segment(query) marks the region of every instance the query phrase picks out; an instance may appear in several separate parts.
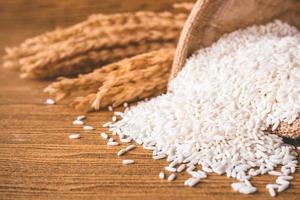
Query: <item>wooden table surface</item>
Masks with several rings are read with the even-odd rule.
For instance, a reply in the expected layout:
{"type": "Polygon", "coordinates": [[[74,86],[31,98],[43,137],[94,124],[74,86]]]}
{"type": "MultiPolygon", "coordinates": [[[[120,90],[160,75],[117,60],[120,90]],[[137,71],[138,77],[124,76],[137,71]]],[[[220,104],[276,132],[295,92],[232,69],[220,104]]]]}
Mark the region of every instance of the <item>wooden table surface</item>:
{"type": "MultiPolygon", "coordinates": [[[[259,193],[252,195],[244,195],[233,192],[229,184],[235,181],[221,176],[212,175],[194,188],[189,188],[182,185],[188,174],[179,174],[177,179],[171,183],[159,179],[158,174],[166,164],[166,161],[155,161],[151,159],[151,153],[139,147],[121,158],[135,159],[136,164],[129,166],[121,165],[122,159],[117,157],[116,153],[121,147],[107,147],[104,141],[99,137],[99,133],[105,130],[100,126],[112,117],[110,112],[91,113],[87,115],[87,123],[97,128],[90,133],[83,132],[81,128],[72,125],[73,118],[83,113],[76,111],[64,104],[60,104],[52,106],[44,105],[47,95],[41,91],[50,82],[20,80],[17,73],[0,68],[0,199],[204,199],[208,200],[255,199],[270,199],[269,195],[264,188],[265,184],[275,181],[275,178],[267,176],[255,177],[253,182],[259,189],[259,193]],[[82,137],[80,140],[69,140],[68,135],[74,132],[81,133],[82,137]]],[[[123,0],[75,1],[30,0],[30,2],[21,0],[0,0],[0,55],[3,55],[3,47],[16,44],[26,38],[52,29],[57,26],[65,26],[82,20],[92,13],[126,11],[144,9],[156,10],[168,8],[173,0],[156,1],[148,0],[123,0]]],[[[300,200],[300,172],[299,167],[290,189],[279,195],[276,199],[300,200]]]]}

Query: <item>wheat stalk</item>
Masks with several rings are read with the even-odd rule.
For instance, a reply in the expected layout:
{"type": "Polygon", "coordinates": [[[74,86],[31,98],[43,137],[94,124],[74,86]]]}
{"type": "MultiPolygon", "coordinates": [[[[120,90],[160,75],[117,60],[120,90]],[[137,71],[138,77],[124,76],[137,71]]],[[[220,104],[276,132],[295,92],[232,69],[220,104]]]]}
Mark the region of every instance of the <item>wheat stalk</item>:
{"type": "Polygon", "coordinates": [[[163,93],[166,89],[168,78],[175,49],[173,48],[166,48],[163,49],[146,53],[114,63],[113,63],[86,75],[82,75],[75,79],[63,79],[48,86],[44,91],[56,96],[57,101],[58,100],[75,92],[82,93],[82,92],[88,94],[83,97],[77,97],[72,104],[76,109],[94,110],[98,110],[109,105],[116,107],[125,102],[129,102],[157,95],[163,93]]]}

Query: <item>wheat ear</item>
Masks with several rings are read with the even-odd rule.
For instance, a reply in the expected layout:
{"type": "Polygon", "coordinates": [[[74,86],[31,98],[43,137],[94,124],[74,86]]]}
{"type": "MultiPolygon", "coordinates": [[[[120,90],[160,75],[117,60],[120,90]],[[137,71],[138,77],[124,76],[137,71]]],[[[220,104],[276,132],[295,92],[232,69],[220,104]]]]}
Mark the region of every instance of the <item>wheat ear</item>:
{"type": "Polygon", "coordinates": [[[99,68],[104,65],[126,58],[137,55],[142,53],[160,49],[161,48],[166,48],[175,47],[176,41],[168,41],[163,42],[154,42],[137,45],[129,45],[125,47],[116,48],[104,50],[96,51],[91,51],[73,58],[65,60],[61,62],[47,68],[46,72],[44,68],[37,68],[34,70],[28,69],[21,74],[21,78],[34,78],[39,79],[52,78],[60,76],[70,76],[85,73],[91,72],[94,68],[99,68]]]}
{"type": "Polygon", "coordinates": [[[157,95],[163,93],[166,89],[168,78],[169,76],[175,48],[164,48],[166,49],[157,50],[113,63],[86,75],[82,75],[75,79],[63,79],[48,86],[44,91],[54,95],[55,95],[58,100],[72,93],[85,93],[88,95],[81,97],[77,97],[72,104],[76,109],[93,110],[98,110],[109,105],[116,107],[125,102],[130,102],[157,95]]]}
{"type": "MultiPolygon", "coordinates": [[[[23,77],[47,78],[52,76],[74,74],[73,71],[80,72],[80,69],[77,68],[78,64],[74,65],[68,65],[67,70],[63,70],[66,65],[64,63],[71,59],[76,59],[81,56],[90,52],[99,51],[113,51],[116,47],[119,51],[123,48],[126,52],[126,46],[131,45],[139,46],[148,43],[158,43],[156,42],[167,43],[174,42],[174,45],[186,18],[186,14],[181,13],[175,14],[168,12],[159,13],[149,12],[139,12],[135,13],[127,13],[123,15],[125,19],[121,20],[117,23],[107,23],[104,28],[100,27],[91,30],[84,36],[80,36],[70,37],[66,40],[48,45],[41,44],[42,48],[39,52],[17,59],[16,65],[22,65],[21,69],[23,73],[23,77]],[[123,25],[120,25],[120,21],[122,21],[123,25]],[[62,74],[59,72],[65,72],[62,74]]],[[[13,65],[13,61],[8,59],[3,65],[7,66],[13,65]]],[[[91,65],[100,65],[97,63],[91,63],[91,65]]]]}

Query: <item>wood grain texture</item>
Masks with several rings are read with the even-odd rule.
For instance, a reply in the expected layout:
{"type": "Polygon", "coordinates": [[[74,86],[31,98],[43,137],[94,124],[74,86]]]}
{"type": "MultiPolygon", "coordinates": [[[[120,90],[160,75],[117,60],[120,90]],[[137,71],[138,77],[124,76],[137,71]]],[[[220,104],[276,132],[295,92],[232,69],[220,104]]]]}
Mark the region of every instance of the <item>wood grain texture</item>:
{"type": "MultiPolygon", "coordinates": [[[[155,161],[151,159],[151,154],[139,147],[123,157],[136,160],[136,164],[124,167],[121,163],[122,159],[117,157],[116,153],[121,147],[107,147],[98,134],[105,130],[100,126],[112,117],[110,112],[101,112],[88,114],[87,123],[93,126],[97,129],[90,133],[83,132],[81,128],[72,125],[73,119],[81,113],[72,109],[64,103],[52,106],[44,105],[44,101],[48,97],[41,91],[49,82],[28,81],[18,79],[17,73],[5,70],[0,67],[0,199],[196,199],[219,200],[244,199],[271,199],[265,190],[264,185],[276,179],[268,176],[256,177],[253,182],[259,189],[259,194],[246,196],[233,192],[230,187],[230,183],[235,182],[224,177],[213,175],[201,183],[195,188],[188,188],[182,185],[188,174],[180,174],[174,182],[170,183],[158,179],[158,174],[167,163],[163,161],[155,161]],[[80,140],[69,140],[68,135],[74,132],[81,133],[82,137],[80,140]]],[[[32,0],[30,4],[21,0],[0,0],[0,48],[17,43],[25,38],[53,28],[57,25],[67,25],[80,21],[91,13],[143,9],[141,8],[160,9],[160,5],[169,7],[171,0],[160,1],[140,0],[121,1],[113,0],[89,1],[44,1],[32,0]]],[[[279,195],[277,199],[284,199],[295,200],[300,198],[300,174],[299,169],[293,181],[290,189],[279,195]]]]}

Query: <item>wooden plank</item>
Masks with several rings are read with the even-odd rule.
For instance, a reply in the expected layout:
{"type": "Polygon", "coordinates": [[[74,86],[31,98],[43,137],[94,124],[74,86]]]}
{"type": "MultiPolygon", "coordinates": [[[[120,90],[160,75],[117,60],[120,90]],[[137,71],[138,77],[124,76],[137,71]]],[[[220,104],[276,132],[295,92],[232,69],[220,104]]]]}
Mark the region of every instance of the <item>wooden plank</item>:
{"type": "MultiPolygon", "coordinates": [[[[241,199],[271,199],[265,189],[265,184],[276,180],[268,176],[254,177],[254,185],[258,187],[260,192],[255,195],[245,196],[232,191],[229,184],[234,181],[220,176],[212,175],[201,183],[195,188],[188,188],[182,185],[188,174],[180,174],[174,182],[170,183],[158,179],[158,174],[166,164],[166,161],[155,161],[151,159],[151,153],[139,147],[123,157],[133,159],[137,162],[130,167],[121,165],[122,158],[117,158],[116,153],[121,147],[107,147],[104,142],[99,136],[99,132],[106,131],[100,126],[112,117],[110,112],[88,113],[87,123],[92,125],[97,129],[90,133],[83,132],[81,128],[72,125],[73,119],[81,113],[67,106],[67,102],[52,106],[45,105],[44,101],[48,96],[41,91],[49,82],[44,82],[19,79],[17,73],[0,68],[0,199],[195,199],[220,200],[241,199]],[[76,131],[83,136],[80,140],[69,140],[68,135],[76,131]]],[[[78,22],[93,12],[111,12],[123,10],[151,9],[155,10],[170,6],[171,0],[160,1],[134,0],[127,1],[103,0],[98,4],[93,1],[44,1],[32,0],[29,5],[27,1],[17,0],[0,0],[0,48],[17,43],[25,38],[51,29],[57,25],[66,25],[78,22]]],[[[284,199],[295,200],[300,198],[300,176],[299,168],[297,173],[290,189],[279,195],[277,199],[284,199]]]]}

